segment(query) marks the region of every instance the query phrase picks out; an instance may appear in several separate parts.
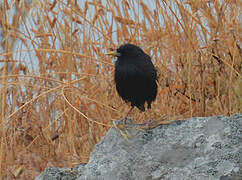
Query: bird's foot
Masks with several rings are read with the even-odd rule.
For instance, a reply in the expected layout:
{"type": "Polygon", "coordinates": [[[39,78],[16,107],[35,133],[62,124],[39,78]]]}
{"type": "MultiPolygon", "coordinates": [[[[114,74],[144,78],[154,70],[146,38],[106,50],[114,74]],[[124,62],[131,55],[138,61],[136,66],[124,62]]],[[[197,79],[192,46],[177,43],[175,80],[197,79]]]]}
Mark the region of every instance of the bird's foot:
{"type": "Polygon", "coordinates": [[[113,122],[114,126],[115,127],[119,129],[122,129],[127,128],[131,125],[133,124],[131,120],[127,117],[125,117],[119,120],[117,120],[113,122]]]}
{"type": "Polygon", "coordinates": [[[121,119],[120,118],[120,122],[123,122],[121,123],[126,124],[128,119],[127,115],[126,117],[125,117],[121,119]]]}
{"type": "Polygon", "coordinates": [[[148,129],[152,127],[152,123],[155,121],[151,118],[150,118],[147,120],[146,121],[144,124],[146,127],[148,129]]]}

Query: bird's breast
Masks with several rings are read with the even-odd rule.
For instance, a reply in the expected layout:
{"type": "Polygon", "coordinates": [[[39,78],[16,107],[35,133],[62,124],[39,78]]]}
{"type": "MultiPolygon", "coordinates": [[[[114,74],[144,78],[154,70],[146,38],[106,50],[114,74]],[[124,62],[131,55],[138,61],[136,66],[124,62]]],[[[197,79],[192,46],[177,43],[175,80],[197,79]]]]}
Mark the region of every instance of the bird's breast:
{"type": "Polygon", "coordinates": [[[130,63],[129,64],[127,63],[122,63],[121,61],[121,63],[117,61],[115,68],[115,77],[120,80],[127,80],[125,81],[131,80],[136,77],[140,75],[141,75],[140,69],[134,65],[130,63]]]}

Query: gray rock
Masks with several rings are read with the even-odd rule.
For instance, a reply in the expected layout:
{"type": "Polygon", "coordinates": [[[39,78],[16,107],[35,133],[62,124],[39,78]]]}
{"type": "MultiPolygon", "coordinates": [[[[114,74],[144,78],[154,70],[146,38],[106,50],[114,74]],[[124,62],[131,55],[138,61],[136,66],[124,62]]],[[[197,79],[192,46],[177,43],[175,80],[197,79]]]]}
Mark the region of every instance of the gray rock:
{"type": "Polygon", "coordinates": [[[39,175],[39,176],[34,179],[37,180],[76,180],[80,175],[82,168],[86,167],[85,166],[85,164],[80,164],[80,165],[74,168],[62,168],[52,167],[46,168],[44,172],[39,175]]]}
{"type": "Polygon", "coordinates": [[[111,128],[101,142],[95,146],[94,152],[92,153],[88,164],[75,168],[76,176],[70,173],[64,174],[61,176],[59,172],[63,169],[48,169],[35,179],[38,180],[60,179],[95,180],[157,180],[161,179],[168,180],[242,180],[242,114],[238,114],[230,117],[226,117],[222,116],[205,118],[198,117],[187,120],[174,122],[168,125],[163,125],[151,130],[142,131],[131,127],[127,131],[131,138],[127,139],[122,136],[119,130],[111,128]]]}

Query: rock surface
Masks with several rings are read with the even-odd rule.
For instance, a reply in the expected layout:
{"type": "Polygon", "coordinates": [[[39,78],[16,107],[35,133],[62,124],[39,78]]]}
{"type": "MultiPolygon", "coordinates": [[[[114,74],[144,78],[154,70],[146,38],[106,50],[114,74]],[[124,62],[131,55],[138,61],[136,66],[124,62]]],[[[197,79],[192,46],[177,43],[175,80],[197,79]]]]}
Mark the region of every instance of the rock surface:
{"type": "Polygon", "coordinates": [[[129,128],[127,132],[131,137],[127,139],[123,137],[118,129],[111,128],[101,142],[95,146],[94,152],[92,153],[88,164],[71,169],[63,168],[47,168],[40,176],[36,177],[36,180],[105,180],[157,180],[161,179],[168,180],[242,180],[242,113],[228,117],[220,116],[207,118],[203,117],[193,118],[187,120],[174,122],[168,125],[162,125],[154,129],[144,131],[133,128],[129,128]]]}

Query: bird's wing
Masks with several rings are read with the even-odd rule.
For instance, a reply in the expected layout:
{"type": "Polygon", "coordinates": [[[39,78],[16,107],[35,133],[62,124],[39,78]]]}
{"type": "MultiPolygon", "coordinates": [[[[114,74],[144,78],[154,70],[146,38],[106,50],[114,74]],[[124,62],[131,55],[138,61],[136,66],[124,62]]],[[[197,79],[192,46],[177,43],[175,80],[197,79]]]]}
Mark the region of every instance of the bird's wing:
{"type": "Polygon", "coordinates": [[[137,63],[137,68],[141,69],[140,70],[148,79],[157,80],[157,71],[151,60],[150,55],[149,57],[146,53],[145,56],[142,57],[142,59],[137,60],[136,65],[137,63]]]}

